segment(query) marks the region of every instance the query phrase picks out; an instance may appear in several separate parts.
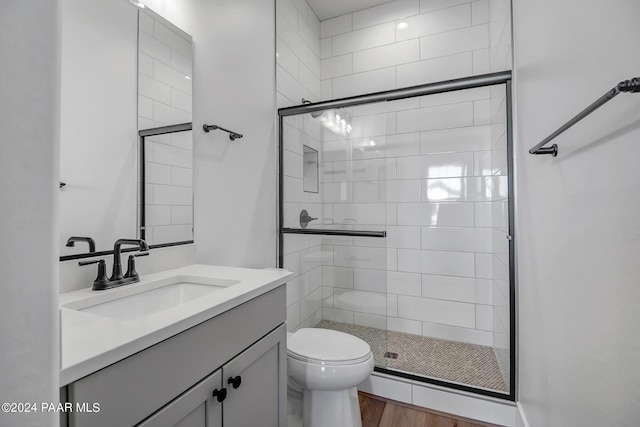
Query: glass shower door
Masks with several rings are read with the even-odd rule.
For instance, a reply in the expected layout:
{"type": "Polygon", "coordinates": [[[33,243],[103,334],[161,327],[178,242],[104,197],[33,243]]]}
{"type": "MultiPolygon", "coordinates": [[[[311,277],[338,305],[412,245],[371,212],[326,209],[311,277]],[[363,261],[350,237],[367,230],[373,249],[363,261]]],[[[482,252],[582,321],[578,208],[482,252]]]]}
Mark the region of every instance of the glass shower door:
{"type": "Polygon", "coordinates": [[[375,355],[376,371],[507,399],[512,399],[513,347],[513,245],[510,164],[509,77],[496,74],[460,80],[443,90],[450,82],[323,103],[323,107],[293,107],[281,115],[281,182],[280,237],[281,265],[298,274],[288,286],[288,322],[290,331],[302,327],[322,327],[348,332],[369,342],[375,355]]]}
{"type": "Polygon", "coordinates": [[[282,265],[298,274],[288,286],[289,329],[294,330],[300,327],[321,327],[344,331],[363,337],[364,326],[381,331],[375,345],[369,338],[370,344],[383,348],[387,326],[386,251],[385,239],[386,225],[385,183],[387,171],[383,155],[372,156],[369,145],[363,148],[363,139],[384,136],[384,130],[374,118],[356,120],[349,109],[330,109],[326,111],[283,117],[282,140],[282,265]]]}

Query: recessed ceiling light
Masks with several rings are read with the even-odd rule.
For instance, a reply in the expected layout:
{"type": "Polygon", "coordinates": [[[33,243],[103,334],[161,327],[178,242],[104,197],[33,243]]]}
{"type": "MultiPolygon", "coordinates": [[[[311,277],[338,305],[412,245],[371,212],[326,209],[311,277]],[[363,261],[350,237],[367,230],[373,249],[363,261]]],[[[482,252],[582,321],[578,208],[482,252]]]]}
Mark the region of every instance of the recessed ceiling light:
{"type": "Polygon", "coordinates": [[[400,30],[404,30],[408,28],[409,24],[407,22],[403,21],[397,24],[397,29],[400,30]]]}
{"type": "Polygon", "coordinates": [[[139,8],[145,8],[144,2],[143,4],[142,1],[138,0],[137,0],[129,0],[131,4],[139,8]]]}

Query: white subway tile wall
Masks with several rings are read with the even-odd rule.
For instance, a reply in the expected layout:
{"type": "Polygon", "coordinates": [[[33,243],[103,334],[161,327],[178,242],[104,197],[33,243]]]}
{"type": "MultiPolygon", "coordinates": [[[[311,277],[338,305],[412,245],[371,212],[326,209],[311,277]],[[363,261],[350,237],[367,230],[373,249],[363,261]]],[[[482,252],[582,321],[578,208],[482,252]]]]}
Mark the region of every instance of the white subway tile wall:
{"type": "Polygon", "coordinates": [[[387,238],[323,238],[323,263],[321,271],[323,292],[322,311],[324,319],[352,323],[485,345],[493,345],[493,243],[495,239],[492,217],[494,209],[492,202],[496,192],[491,170],[492,128],[488,119],[491,90],[482,88],[418,99],[397,101],[345,109],[341,114],[351,121],[352,131],[348,137],[325,133],[321,144],[322,172],[320,198],[325,207],[324,225],[336,228],[377,230],[381,227],[387,231],[387,238]]]}
{"type": "MultiPolygon", "coordinates": [[[[327,93],[321,94],[326,98],[339,98],[444,80],[488,72],[491,54],[490,43],[491,36],[489,0],[441,0],[435,1],[398,0],[320,22],[321,68],[321,79],[327,93]]],[[[502,55],[502,51],[493,55],[502,55]]]]}
{"type": "MultiPolygon", "coordinates": [[[[287,117],[284,126],[285,169],[284,208],[285,226],[297,227],[301,208],[320,220],[314,226],[332,228],[387,231],[387,239],[336,237],[324,237],[306,246],[287,247],[289,240],[285,240],[285,263],[299,274],[307,274],[306,268],[318,268],[314,260],[303,267],[299,257],[306,251],[319,251],[321,291],[309,289],[309,307],[320,307],[323,319],[487,345],[508,341],[508,332],[498,322],[508,322],[508,269],[506,234],[508,227],[505,179],[506,173],[506,122],[495,118],[504,116],[504,93],[490,87],[342,109],[339,114],[352,125],[348,135],[332,133],[310,117],[287,117]],[[318,195],[301,191],[302,144],[320,149],[320,190],[318,195]],[[500,310],[494,307],[496,293],[500,291],[500,310]]],[[[299,104],[302,97],[316,102],[508,69],[510,48],[496,48],[494,41],[510,41],[508,2],[495,0],[398,0],[320,22],[315,40],[307,16],[314,13],[301,2],[278,0],[278,107],[299,104]],[[320,83],[304,81],[300,69],[308,69],[320,83]],[[497,37],[496,21],[503,29],[497,37]]],[[[310,309],[303,310],[302,295],[298,289],[289,296],[289,329],[308,326],[316,314],[310,309]]]]}
{"type": "MultiPolygon", "coordinates": [[[[192,122],[192,45],[189,37],[160,18],[141,10],[139,17],[138,116],[138,128],[143,129],[192,122]]],[[[146,214],[146,239],[149,244],[193,240],[193,164],[192,131],[175,134],[169,134],[147,137],[145,146],[146,214]]]]}
{"type": "Polygon", "coordinates": [[[191,131],[178,134],[171,134],[155,136],[146,138],[145,159],[146,198],[145,202],[146,216],[146,239],[149,244],[156,244],[172,242],[193,240],[193,190],[192,169],[193,153],[191,147],[191,131]]]}
{"type": "MultiPolygon", "coordinates": [[[[320,55],[322,50],[320,42],[320,23],[306,1],[276,0],[276,70],[277,104],[278,108],[301,104],[303,98],[313,102],[318,101],[321,95],[320,55]]],[[[283,200],[284,227],[300,228],[299,216],[302,209],[307,210],[310,216],[318,218],[311,226],[322,223],[325,215],[319,194],[331,194],[338,200],[344,198],[353,199],[352,188],[342,188],[328,187],[321,183],[319,193],[303,192],[303,145],[319,151],[320,161],[322,155],[320,151],[322,132],[319,122],[307,115],[286,118],[283,132],[284,149],[283,158],[284,183],[283,200]]],[[[333,296],[324,294],[321,286],[323,251],[321,236],[286,234],[284,240],[284,267],[297,274],[287,284],[287,323],[289,331],[313,326],[323,319],[321,307],[324,301],[333,296]]],[[[327,171],[320,170],[320,182],[327,171]]],[[[335,67],[340,68],[338,59],[335,67]]]]}
{"type": "Polygon", "coordinates": [[[321,85],[320,60],[321,47],[320,40],[320,22],[309,6],[305,1],[276,0],[276,59],[277,67],[276,72],[278,99],[278,108],[301,104],[301,98],[317,102],[320,98],[321,85]]]}
{"type": "Polygon", "coordinates": [[[139,47],[139,129],[144,129],[187,122],[191,121],[192,103],[192,50],[191,41],[182,33],[162,20],[149,15],[144,10],[139,15],[140,22],[139,47]]]}

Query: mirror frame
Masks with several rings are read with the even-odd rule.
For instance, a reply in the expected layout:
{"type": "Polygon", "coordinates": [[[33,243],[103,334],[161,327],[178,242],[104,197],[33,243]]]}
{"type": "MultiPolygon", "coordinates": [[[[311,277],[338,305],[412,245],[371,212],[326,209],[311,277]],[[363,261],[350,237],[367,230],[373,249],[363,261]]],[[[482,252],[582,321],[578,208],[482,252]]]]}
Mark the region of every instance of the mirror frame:
{"type": "MultiPolygon", "coordinates": [[[[140,177],[139,182],[138,233],[139,238],[144,240],[146,236],[146,198],[145,149],[145,141],[146,137],[168,134],[186,131],[192,131],[192,122],[165,126],[154,128],[141,130],[138,132],[139,136],[139,171],[140,177]]],[[[193,239],[189,240],[163,243],[149,245],[149,249],[195,243],[193,239]]]]}

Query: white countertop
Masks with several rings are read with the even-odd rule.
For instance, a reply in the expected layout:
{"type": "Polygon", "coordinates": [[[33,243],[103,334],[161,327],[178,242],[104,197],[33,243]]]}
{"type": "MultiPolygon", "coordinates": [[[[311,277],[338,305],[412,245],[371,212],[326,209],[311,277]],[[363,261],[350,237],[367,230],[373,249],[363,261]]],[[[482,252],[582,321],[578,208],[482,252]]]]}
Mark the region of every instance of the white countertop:
{"type": "Polygon", "coordinates": [[[64,386],[94,372],[179,333],[267,292],[285,283],[292,273],[282,269],[255,269],[202,265],[192,265],[158,273],[142,276],[140,282],[104,291],[93,291],[89,288],[60,295],[61,355],[60,386],[64,386]],[[167,310],[135,320],[120,320],[87,313],[62,306],[90,297],[112,293],[130,293],[140,286],[178,275],[197,276],[239,281],[240,282],[210,294],[167,310]]]}

